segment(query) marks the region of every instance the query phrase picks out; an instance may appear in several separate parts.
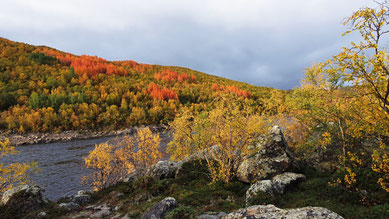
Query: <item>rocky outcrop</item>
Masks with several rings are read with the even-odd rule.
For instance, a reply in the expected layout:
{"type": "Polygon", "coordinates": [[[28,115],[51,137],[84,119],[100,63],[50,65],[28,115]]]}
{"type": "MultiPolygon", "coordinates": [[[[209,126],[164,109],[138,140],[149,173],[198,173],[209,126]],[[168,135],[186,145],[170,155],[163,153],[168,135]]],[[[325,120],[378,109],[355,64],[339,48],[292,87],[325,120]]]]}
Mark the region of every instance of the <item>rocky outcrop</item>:
{"type": "Polygon", "coordinates": [[[131,173],[125,178],[124,177],[123,182],[128,182],[135,181],[143,177],[149,177],[153,178],[157,180],[168,178],[174,178],[178,169],[179,169],[182,164],[182,162],[170,161],[165,161],[160,161],[156,164],[146,169],[142,169],[136,170],[131,173]]]}
{"type": "Polygon", "coordinates": [[[293,155],[290,151],[287,143],[280,128],[278,126],[274,126],[270,132],[270,137],[268,141],[263,145],[258,145],[257,148],[258,151],[254,154],[244,157],[241,162],[237,165],[236,172],[237,177],[243,182],[252,183],[262,179],[267,179],[291,169],[295,168],[296,163],[293,155]]]}
{"type": "Polygon", "coordinates": [[[268,193],[266,194],[272,195],[276,193],[281,194],[283,194],[285,189],[290,186],[302,181],[306,179],[306,177],[302,174],[287,172],[285,173],[281,174],[274,177],[270,180],[262,180],[258,181],[252,185],[251,186],[247,191],[246,194],[246,205],[249,205],[252,198],[259,194],[261,192],[268,193]]]}
{"type": "Polygon", "coordinates": [[[162,218],[169,212],[175,208],[176,208],[177,204],[177,200],[171,197],[168,197],[159,202],[149,209],[147,210],[145,214],[143,214],[141,218],[144,219],[158,219],[162,218]]]}
{"type": "Polygon", "coordinates": [[[39,204],[46,203],[48,200],[45,198],[44,193],[44,189],[43,189],[36,185],[21,185],[4,192],[4,193],[1,200],[1,204],[5,205],[9,202],[11,202],[13,198],[17,198],[14,196],[18,195],[23,196],[24,202],[28,202],[31,204],[39,204]]]}
{"type": "Polygon", "coordinates": [[[292,209],[282,209],[278,208],[273,205],[257,205],[246,208],[240,209],[227,215],[221,218],[226,219],[244,219],[248,218],[253,219],[271,219],[275,218],[294,219],[298,218],[301,219],[342,219],[343,217],[325,208],[319,207],[308,207],[292,209]]]}

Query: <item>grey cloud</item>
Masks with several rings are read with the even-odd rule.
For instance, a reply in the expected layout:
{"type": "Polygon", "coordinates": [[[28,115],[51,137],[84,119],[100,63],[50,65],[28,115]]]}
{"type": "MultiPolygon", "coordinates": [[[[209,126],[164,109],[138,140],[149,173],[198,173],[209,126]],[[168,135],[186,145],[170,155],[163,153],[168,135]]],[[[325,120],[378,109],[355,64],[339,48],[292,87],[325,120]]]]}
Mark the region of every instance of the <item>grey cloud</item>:
{"type": "Polygon", "coordinates": [[[340,34],[346,29],[342,25],[342,19],[360,7],[373,2],[361,0],[319,0],[305,1],[301,0],[277,1],[244,0],[240,1],[224,0],[203,0],[193,1],[171,0],[161,1],[155,0],[137,1],[112,0],[109,4],[105,1],[89,0],[81,1],[71,0],[59,3],[55,1],[43,0],[30,1],[26,0],[5,0],[0,11],[0,32],[3,37],[32,44],[49,46],[72,53],[96,55],[111,60],[131,59],[143,63],[183,66],[208,73],[261,86],[270,86],[283,89],[289,89],[295,87],[303,76],[303,70],[314,62],[323,61],[339,51],[340,46],[347,44],[350,39],[341,39],[340,34]]]}

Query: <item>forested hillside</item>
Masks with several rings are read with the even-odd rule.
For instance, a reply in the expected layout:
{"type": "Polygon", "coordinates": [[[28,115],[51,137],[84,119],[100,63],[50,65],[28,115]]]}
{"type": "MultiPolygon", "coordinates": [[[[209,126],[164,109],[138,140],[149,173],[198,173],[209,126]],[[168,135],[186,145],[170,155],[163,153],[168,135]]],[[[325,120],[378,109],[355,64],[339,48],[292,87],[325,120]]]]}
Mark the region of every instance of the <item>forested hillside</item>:
{"type": "Polygon", "coordinates": [[[211,107],[211,103],[218,94],[225,93],[244,99],[251,106],[254,111],[261,112],[263,108],[263,99],[268,97],[272,88],[258,87],[210,75],[185,68],[144,64],[140,64],[134,61],[108,61],[99,57],[86,55],[78,56],[42,46],[33,46],[0,38],[0,129],[21,132],[40,132],[72,130],[85,130],[114,129],[143,124],[158,124],[170,122],[182,106],[188,106],[195,113],[211,107]]]}

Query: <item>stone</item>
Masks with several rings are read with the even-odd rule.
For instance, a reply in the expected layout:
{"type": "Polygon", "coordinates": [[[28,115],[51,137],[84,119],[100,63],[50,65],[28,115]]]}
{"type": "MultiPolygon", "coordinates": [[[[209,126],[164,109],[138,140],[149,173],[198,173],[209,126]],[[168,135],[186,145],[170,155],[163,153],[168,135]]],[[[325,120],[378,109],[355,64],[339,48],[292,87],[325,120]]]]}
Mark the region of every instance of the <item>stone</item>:
{"type": "Polygon", "coordinates": [[[68,202],[66,203],[60,203],[59,206],[61,208],[63,208],[69,211],[71,211],[79,209],[80,207],[79,205],[73,202],[68,202]]]}
{"type": "Polygon", "coordinates": [[[168,197],[157,203],[149,209],[142,215],[141,219],[159,219],[164,217],[167,213],[171,211],[175,208],[177,207],[177,200],[171,197],[168,197]]]}
{"type": "Polygon", "coordinates": [[[168,161],[164,160],[166,161],[160,161],[156,164],[152,166],[146,171],[146,175],[155,179],[161,179],[170,178],[174,178],[177,170],[180,164],[178,163],[180,162],[172,161],[168,161]]]}
{"type": "Polygon", "coordinates": [[[27,185],[21,185],[13,188],[3,193],[2,199],[1,200],[1,204],[5,205],[14,195],[21,192],[25,193],[28,197],[28,199],[32,202],[40,203],[44,203],[48,202],[44,195],[44,189],[43,189],[36,185],[31,185],[25,184],[27,185]]]}
{"type": "Polygon", "coordinates": [[[248,183],[253,183],[259,180],[268,179],[274,176],[293,168],[296,164],[293,154],[290,151],[287,143],[280,128],[277,126],[275,126],[271,129],[268,142],[259,147],[256,153],[243,157],[235,169],[237,177],[241,181],[248,183]]]}
{"type": "Polygon", "coordinates": [[[96,218],[103,218],[109,216],[111,213],[110,208],[105,206],[106,207],[102,207],[101,210],[100,210],[96,212],[91,215],[90,214],[90,218],[94,219],[92,218],[94,218],[98,219],[96,218]]]}
{"type": "Polygon", "coordinates": [[[299,174],[290,172],[285,172],[285,173],[278,175],[272,178],[273,190],[273,191],[277,193],[282,194],[284,193],[284,189],[290,185],[300,182],[305,180],[306,178],[303,174],[299,174]]]}
{"type": "Polygon", "coordinates": [[[273,193],[272,185],[273,185],[271,180],[263,180],[259,181],[250,186],[250,187],[246,192],[246,206],[248,205],[252,198],[253,197],[257,195],[258,195],[259,192],[264,192],[272,195],[273,193]]]}
{"type": "Polygon", "coordinates": [[[146,169],[139,169],[134,171],[122,180],[124,182],[133,182],[143,177],[150,177],[159,180],[167,178],[174,178],[178,169],[182,164],[181,162],[172,161],[168,161],[164,160],[166,161],[159,161],[157,164],[153,165],[146,169]]]}
{"type": "Polygon", "coordinates": [[[37,218],[43,218],[48,217],[48,214],[45,212],[44,211],[40,212],[37,216],[37,218]]]}
{"type": "Polygon", "coordinates": [[[246,208],[243,208],[233,212],[221,218],[224,219],[244,219],[248,218],[253,219],[271,219],[275,218],[292,219],[342,219],[343,217],[325,208],[319,207],[308,207],[292,209],[282,209],[278,208],[273,205],[257,205],[246,208]]]}
{"type": "Polygon", "coordinates": [[[198,219],[219,219],[228,214],[224,213],[226,212],[208,212],[206,213],[201,215],[196,218],[198,219]]]}
{"type": "Polygon", "coordinates": [[[77,195],[81,195],[79,196],[84,195],[88,195],[94,192],[91,190],[79,190],[77,193],[77,195]]]}
{"type": "Polygon", "coordinates": [[[91,196],[86,194],[81,195],[77,194],[79,195],[74,196],[72,201],[75,203],[79,204],[80,205],[84,205],[88,204],[91,200],[91,196]]]}
{"type": "Polygon", "coordinates": [[[258,181],[252,185],[250,187],[247,191],[246,194],[246,206],[249,205],[252,198],[262,192],[272,195],[276,193],[281,194],[283,194],[285,189],[290,186],[306,179],[306,177],[302,174],[287,172],[285,173],[281,174],[274,177],[270,180],[262,180],[258,181]]]}

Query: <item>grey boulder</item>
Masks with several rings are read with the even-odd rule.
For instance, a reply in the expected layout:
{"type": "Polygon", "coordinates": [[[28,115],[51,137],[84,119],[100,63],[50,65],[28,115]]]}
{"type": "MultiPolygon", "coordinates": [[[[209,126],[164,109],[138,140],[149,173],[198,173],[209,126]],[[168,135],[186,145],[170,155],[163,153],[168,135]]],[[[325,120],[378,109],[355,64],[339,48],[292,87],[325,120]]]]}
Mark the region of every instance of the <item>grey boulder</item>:
{"type": "Polygon", "coordinates": [[[306,179],[306,178],[303,174],[299,174],[290,172],[285,172],[287,173],[280,174],[274,177],[270,180],[262,180],[258,181],[252,185],[251,186],[247,191],[246,194],[246,205],[249,205],[252,198],[262,192],[272,195],[276,193],[281,194],[283,194],[286,188],[290,186],[300,182],[306,179]]]}
{"type": "Polygon", "coordinates": [[[308,207],[292,209],[282,209],[278,208],[273,205],[257,205],[246,208],[243,208],[229,214],[221,218],[224,219],[244,219],[248,218],[253,219],[273,219],[275,218],[292,219],[342,219],[343,217],[325,208],[319,207],[308,207]]]}
{"type": "Polygon", "coordinates": [[[268,179],[274,176],[284,172],[295,167],[296,163],[293,155],[289,149],[288,145],[281,130],[278,126],[275,126],[271,129],[268,141],[264,144],[259,147],[257,152],[248,156],[242,158],[242,161],[237,165],[236,172],[238,179],[244,182],[251,183],[264,179],[268,179]]]}

